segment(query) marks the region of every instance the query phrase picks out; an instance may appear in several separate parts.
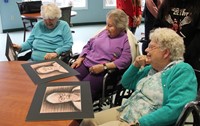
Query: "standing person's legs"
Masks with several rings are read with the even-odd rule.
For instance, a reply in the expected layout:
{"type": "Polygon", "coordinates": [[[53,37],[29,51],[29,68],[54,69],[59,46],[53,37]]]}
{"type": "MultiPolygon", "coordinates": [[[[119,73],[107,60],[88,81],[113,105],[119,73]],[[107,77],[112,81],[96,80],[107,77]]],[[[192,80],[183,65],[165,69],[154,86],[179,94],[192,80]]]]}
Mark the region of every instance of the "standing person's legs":
{"type": "Polygon", "coordinates": [[[130,27],[130,30],[134,35],[136,31],[136,27],[130,27]]]}
{"type": "Polygon", "coordinates": [[[152,24],[148,24],[151,23],[147,20],[149,19],[145,19],[145,27],[144,25],[145,29],[145,41],[143,41],[142,46],[142,53],[146,55],[145,49],[148,47],[149,41],[149,35],[150,31],[152,28],[152,24]]]}
{"type": "Polygon", "coordinates": [[[149,14],[144,16],[146,17],[144,18],[145,20],[145,24],[144,22],[145,26],[144,24],[145,32],[145,38],[146,42],[145,40],[144,43],[142,45],[142,50],[143,54],[146,54],[145,49],[147,48],[150,41],[149,38],[150,31],[154,28],[154,23],[156,19],[152,16],[154,15],[149,14]]]}
{"type": "Polygon", "coordinates": [[[85,119],[81,122],[80,126],[115,126],[112,124],[119,124],[120,121],[118,120],[119,116],[119,112],[116,109],[120,107],[115,107],[110,109],[108,109],[97,113],[96,112],[94,116],[96,117],[93,119],[85,119]]]}

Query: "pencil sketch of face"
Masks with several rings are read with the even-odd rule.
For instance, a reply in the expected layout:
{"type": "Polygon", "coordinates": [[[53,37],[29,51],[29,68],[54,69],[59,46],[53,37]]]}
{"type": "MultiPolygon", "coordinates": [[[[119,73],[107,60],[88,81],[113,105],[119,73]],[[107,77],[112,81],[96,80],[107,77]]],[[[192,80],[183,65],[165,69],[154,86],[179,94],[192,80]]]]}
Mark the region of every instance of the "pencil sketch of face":
{"type": "Polygon", "coordinates": [[[68,71],[59,64],[58,63],[54,61],[49,61],[51,62],[45,62],[32,65],[31,66],[36,72],[41,79],[54,76],[66,73],[68,73],[68,71]]]}
{"type": "Polygon", "coordinates": [[[81,99],[80,94],[80,86],[78,86],[74,88],[69,92],[70,91],[66,92],[54,92],[50,94],[46,97],[46,100],[51,103],[56,104],[68,102],[72,101],[70,102],[80,102],[81,99]]]}
{"type": "Polygon", "coordinates": [[[58,70],[57,68],[52,65],[53,66],[43,66],[36,69],[37,73],[42,74],[44,74],[52,72],[58,70]]]}
{"type": "Polygon", "coordinates": [[[46,100],[51,103],[56,104],[67,102],[73,101],[71,102],[76,102],[80,101],[80,93],[76,93],[70,92],[72,93],[66,92],[56,92],[58,93],[53,93],[48,96],[47,96],[46,100]]]}
{"type": "Polygon", "coordinates": [[[64,72],[62,73],[67,73],[67,72],[62,66],[61,67],[58,63],[54,62],[53,63],[48,65],[39,67],[35,69],[39,74],[45,74],[50,73],[55,71],[64,72]]]}
{"type": "Polygon", "coordinates": [[[10,46],[9,48],[9,57],[11,61],[14,61],[15,60],[15,56],[14,58],[15,54],[11,48],[10,46]]]}
{"type": "Polygon", "coordinates": [[[53,86],[51,87],[47,87],[44,95],[43,102],[41,108],[40,113],[50,113],[67,112],[80,112],[82,107],[81,106],[81,91],[80,86],[53,86]]]}

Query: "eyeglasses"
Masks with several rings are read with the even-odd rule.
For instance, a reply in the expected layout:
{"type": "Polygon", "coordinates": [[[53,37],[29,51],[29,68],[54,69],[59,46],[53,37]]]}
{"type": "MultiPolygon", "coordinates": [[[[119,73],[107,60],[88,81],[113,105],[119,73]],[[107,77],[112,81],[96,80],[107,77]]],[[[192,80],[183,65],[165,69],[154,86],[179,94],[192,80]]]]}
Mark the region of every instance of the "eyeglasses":
{"type": "Polygon", "coordinates": [[[150,51],[160,48],[159,46],[154,46],[150,45],[146,48],[150,51]]]}

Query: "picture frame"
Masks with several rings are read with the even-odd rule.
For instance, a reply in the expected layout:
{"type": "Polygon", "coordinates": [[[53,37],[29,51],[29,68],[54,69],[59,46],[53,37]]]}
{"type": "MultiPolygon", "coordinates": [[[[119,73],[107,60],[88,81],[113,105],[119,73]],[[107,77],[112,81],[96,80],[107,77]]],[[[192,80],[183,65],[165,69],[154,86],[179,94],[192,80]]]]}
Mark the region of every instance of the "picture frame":
{"type": "Polygon", "coordinates": [[[59,59],[51,59],[53,60],[49,60],[39,61],[31,62],[23,64],[22,65],[22,66],[27,73],[31,79],[35,84],[39,84],[48,82],[59,79],[71,76],[74,76],[79,74],[79,72],[78,72],[65,63],[59,59]]]}
{"type": "Polygon", "coordinates": [[[66,120],[77,119],[90,118],[94,118],[94,115],[92,101],[90,86],[90,83],[87,81],[84,81],[80,82],[61,82],[45,83],[41,85],[38,85],[26,118],[26,121],[37,121],[56,120],[66,120]],[[66,98],[64,94],[70,91],[73,91],[74,88],[76,91],[80,90],[80,99],[76,98],[73,98],[73,95],[70,95],[70,98],[66,98]],[[74,100],[72,101],[64,101],[64,100],[72,98],[74,100]],[[80,101],[76,101],[76,100],[80,100],[80,101]]]}
{"type": "Polygon", "coordinates": [[[7,33],[6,47],[6,49],[5,54],[8,60],[9,61],[13,61],[17,60],[17,54],[12,45],[13,45],[12,41],[9,35],[9,33],[7,33]]]}

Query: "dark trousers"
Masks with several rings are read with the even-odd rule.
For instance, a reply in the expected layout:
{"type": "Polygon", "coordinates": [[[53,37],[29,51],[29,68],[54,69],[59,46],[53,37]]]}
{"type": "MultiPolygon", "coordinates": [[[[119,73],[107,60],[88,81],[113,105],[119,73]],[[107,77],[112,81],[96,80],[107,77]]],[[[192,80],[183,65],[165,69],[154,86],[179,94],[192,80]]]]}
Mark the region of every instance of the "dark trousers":
{"type": "Polygon", "coordinates": [[[130,27],[130,30],[134,35],[136,31],[136,27],[130,27]]]}
{"type": "MultiPolygon", "coordinates": [[[[147,40],[143,42],[142,46],[142,50],[143,54],[146,54],[145,49],[147,48],[150,41],[149,39],[149,35],[151,30],[154,29],[154,23],[156,19],[151,13],[146,6],[145,4],[144,13],[143,11],[144,16],[143,14],[144,18],[144,22],[145,26],[144,24],[145,32],[145,40],[147,40]]],[[[157,3],[156,0],[153,0],[155,4],[157,3]]]]}
{"type": "Polygon", "coordinates": [[[87,67],[82,63],[79,67],[74,70],[77,70],[80,74],[81,75],[77,75],[77,78],[81,81],[89,81],[90,83],[92,98],[94,102],[99,96],[99,95],[103,94],[100,92],[102,92],[103,78],[105,74],[106,73],[94,74],[89,72],[89,68],[87,67]]]}

